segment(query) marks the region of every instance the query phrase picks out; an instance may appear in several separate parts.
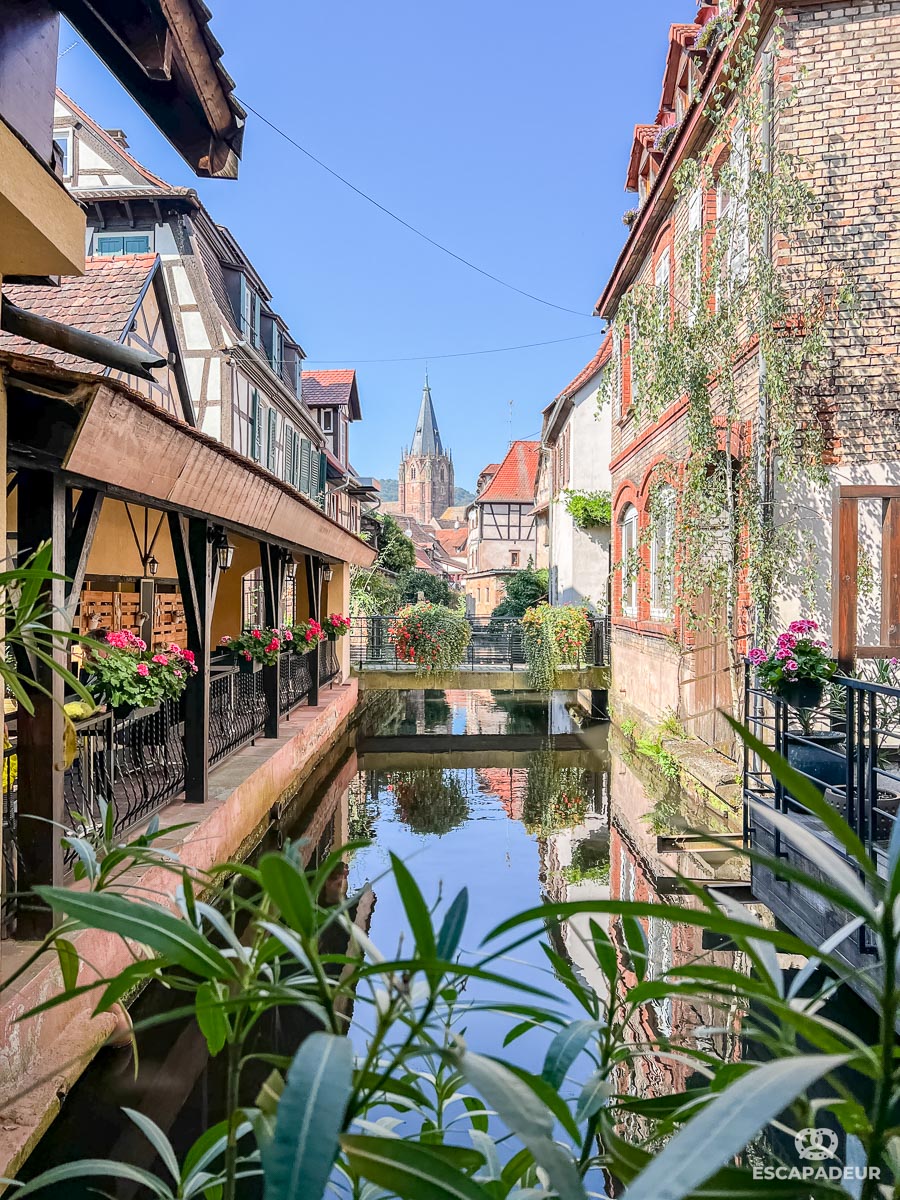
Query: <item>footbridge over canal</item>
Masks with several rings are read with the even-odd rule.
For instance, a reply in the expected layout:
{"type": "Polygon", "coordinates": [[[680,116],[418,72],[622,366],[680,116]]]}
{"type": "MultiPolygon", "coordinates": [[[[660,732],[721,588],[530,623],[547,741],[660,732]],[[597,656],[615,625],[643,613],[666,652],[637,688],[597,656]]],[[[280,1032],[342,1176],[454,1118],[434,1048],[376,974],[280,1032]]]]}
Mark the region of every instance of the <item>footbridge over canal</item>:
{"type": "MultiPolygon", "coordinates": [[[[421,687],[425,678],[429,689],[533,691],[528,679],[527,661],[521,625],[516,618],[468,617],[471,636],[464,661],[451,671],[421,673],[413,666],[399,660],[389,632],[392,616],[355,617],[350,633],[350,654],[353,673],[359,677],[361,688],[368,690],[403,690],[421,687]]],[[[591,636],[574,661],[562,665],[556,672],[555,689],[564,691],[591,692],[593,709],[605,711],[610,678],[608,617],[591,618],[591,636]]]]}

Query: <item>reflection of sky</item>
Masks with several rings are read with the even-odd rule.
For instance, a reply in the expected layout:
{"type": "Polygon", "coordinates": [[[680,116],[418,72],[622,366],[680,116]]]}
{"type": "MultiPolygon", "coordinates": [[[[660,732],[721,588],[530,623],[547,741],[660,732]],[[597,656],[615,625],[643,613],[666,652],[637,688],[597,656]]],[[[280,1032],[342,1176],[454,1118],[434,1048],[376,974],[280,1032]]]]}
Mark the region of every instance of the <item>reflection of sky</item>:
{"type": "MultiPolygon", "coordinates": [[[[443,900],[435,921],[438,926],[444,910],[463,885],[469,889],[469,918],[461,945],[466,961],[473,962],[482,939],[502,918],[541,903],[539,847],[520,822],[509,819],[499,798],[481,791],[475,771],[453,771],[469,801],[469,820],[443,836],[413,834],[399,818],[393,796],[382,776],[377,783],[380,815],[375,824],[374,844],[353,858],[349,881],[351,892],[389,869],[390,851],[406,863],[431,906],[440,894],[443,900]]],[[[395,954],[400,933],[409,929],[393,878],[388,877],[375,882],[376,903],[368,936],[387,958],[395,954]]],[[[568,1009],[568,994],[557,983],[536,938],[513,952],[514,961],[494,963],[492,970],[553,992],[563,1010],[568,1009]]],[[[487,1054],[500,1052],[503,1027],[509,1019],[489,1014],[473,1014],[466,1019],[468,1045],[474,1050],[487,1054]]],[[[520,1040],[515,1047],[515,1060],[531,1071],[540,1072],[548,1038],[539,1031],[520,1040]]],[[[471,979],[465,991],[469,1001],[499,997],[499,986],[471,979]]],[[[503,998],[528,1004],[527,994],[505,988],[503,998]]]]}

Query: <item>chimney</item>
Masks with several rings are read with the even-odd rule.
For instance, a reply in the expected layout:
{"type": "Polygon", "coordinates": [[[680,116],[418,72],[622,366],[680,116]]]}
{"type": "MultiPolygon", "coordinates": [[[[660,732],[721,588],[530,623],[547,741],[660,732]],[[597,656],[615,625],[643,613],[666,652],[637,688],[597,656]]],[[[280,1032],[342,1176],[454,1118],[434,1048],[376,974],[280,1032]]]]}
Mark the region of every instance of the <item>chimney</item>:
{"type": "Polygon", "coordinates": [[[110,138],[119,146],[124,150],[128,150],[129,146],[124,131],[120,129],[107,129],[105,131],[110,138]]]}

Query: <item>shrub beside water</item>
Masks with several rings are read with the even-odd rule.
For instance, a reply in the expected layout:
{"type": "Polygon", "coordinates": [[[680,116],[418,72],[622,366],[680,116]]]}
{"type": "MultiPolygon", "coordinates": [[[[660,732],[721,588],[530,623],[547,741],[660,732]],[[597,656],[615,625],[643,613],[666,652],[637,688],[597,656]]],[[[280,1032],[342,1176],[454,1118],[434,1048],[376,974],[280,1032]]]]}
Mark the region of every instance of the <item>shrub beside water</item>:
{"type": "Polygon", "coordinates": [[[413,665],[421,672],[450,670],[459,665],[464,659],[471,635],[470,627],[464,613],[425,601],[403,607],[389,625],[389,637],[396,650],[398,660],[413,665]]]}

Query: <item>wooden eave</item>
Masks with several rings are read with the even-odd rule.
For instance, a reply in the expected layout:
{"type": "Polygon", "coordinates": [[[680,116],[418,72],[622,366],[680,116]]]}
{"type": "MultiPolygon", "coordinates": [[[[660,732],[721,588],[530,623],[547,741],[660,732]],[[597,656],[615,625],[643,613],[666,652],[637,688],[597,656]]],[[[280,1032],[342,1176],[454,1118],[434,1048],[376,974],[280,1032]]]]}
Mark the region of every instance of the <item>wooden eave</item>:
{"type": "Polygon", "coordinates": [[[0,352],[0,370],[4,370],[10,395],[10,460],[65,473],[75,485],[98,487],[113,495],[160,509],[203,518],[247,536],[327,559],[367,567],[375,561],[375,550],[326,515],[298,491],[248,459],[164,411],[117,381],[64,369],[30,356],[0,352]]]}
{"type": "MultiPolygon", "coordinates": [[[[705,73],[702,93],[680,126],[662,161],[651,195],[639,211],[610,277],[595,306],[594,315],[612,320],[620,296],[632,285],[646,256],[650,253],[659,227],[675,198],[673,179],[676,168],[684,159],[707,141],[714,127],[705,114],[707,97],[721,81],[727,57],[721,44],[715,48],[705,73]]],[[[764,38],[776,17],[776,0],[762,0],[760,15],[760,38],[764,38]]],[[[795,0],[784,6],[787,10],[827,5],[830,0],[795,0]]],[[[743,31],[746,15],[746,7],[736,33],[738,38],[743,31]]],[[[631,157],[633,163],[637,144],[637,136],[631,157]]]]}

